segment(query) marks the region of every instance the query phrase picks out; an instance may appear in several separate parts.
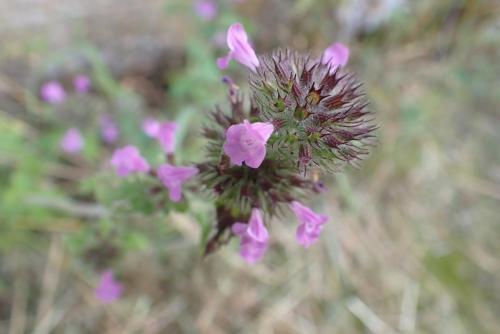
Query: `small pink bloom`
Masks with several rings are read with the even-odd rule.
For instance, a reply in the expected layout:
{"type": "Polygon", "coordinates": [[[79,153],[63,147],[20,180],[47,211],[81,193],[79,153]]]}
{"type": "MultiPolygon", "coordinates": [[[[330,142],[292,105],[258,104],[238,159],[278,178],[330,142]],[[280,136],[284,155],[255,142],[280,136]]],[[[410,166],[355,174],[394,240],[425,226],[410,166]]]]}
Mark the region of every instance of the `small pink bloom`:
{"type": "Polygon", "coordinates": [[[101,136],[103,138],[104,142],[108,144],[112,144],[116,142],[118,139],[119,135],[119,131],[118,127],[116,123],[110,115],[107,114],[103,114],[100,120],[101,136]]]}
{"type": "Polygon", "coordinates": [[[73,80],[73,84],[76,91],[80,93],[86,93],[90,90],[91,86],[91,82],[90,78],[86,75],[82,74],[76,76],[73,80]]]}
{"type": "Polygon", "coordinates": [[[148,162],[140,155],[139,149],[134,146],[129,145],[122,148],[118,149],[114,152],[111,160],[111,164],[115,167],[117,174],[121,177],[125,177],[133,173],[147,173],[150,169],[148,162]]]}
{"type": "Polygon", "coordinates": [[[344,67],[348,63],[349,57],[350,52],[348,47],[341,43],[334,43],[328,47],[324,52],[322,59],[322,64],[329,64],[333,70],[338,67],[344,67]]]}
{"type": "Polygon", "coordinates": [[[157,175],[164,185],[169,191],[169,196],[172,201],[177,202],[181,201],[182,195],[182,187],[185,182],[197,175],[199,171],[196,167],[186,166],[173,166],[169,164],[164,164],[159,166],[157,170],[157,175]]]}
{"type": "Polygon", "coordinates": [[[274,130],[274,126],[270,123],[259,122],[251,123],[246,119],[243,123],[230,126],[226,133],[226,140],[223,147],[225,153],[229,156],[232,163],[241,166],[244,161],[247,166],[254,168],[258,168],[263,161],[266,155],[266,143],[274,130]]]}
{"type": "Polygon", "coordinates": [[[70,154],[75,154],[81,151],[84,145],[84,140],[80,132],[77,128],[69,128],[63,137],[60,144],[63,151],[70,154]]]}
{"type": "Polygon", "coordinates": [[[306,248],[307,248],[313,244],[318,240],[322,230],[324,224],[328,221],[328,217],[325,215],[318,214],[313,211],[309,208],[294,200],[291,204],[291,208],[300,222],[300,224],[297,229],[296,236],[298,242],[306,248]]]}
{"type": "Polygon", "coordinates": [[[123,291],[123,287],[121,283],[117,282],[114,278],[113,273],[110,269],[102,273],[99,285],[95,291],[96,296],[101,302],[106,304],[113,302],[121,297],[123,291]]]}
{"type": "Polygon", "coordinates": [[[249,222],[247,224],[238,222],[232,226],[232,232],[240,237],[240,254],[246,262],[253,264],[261,260],[265,253],[268,247],[269,235],[263,221],[261,213],[259,209],[253,209],[249,222]]]}
{"type": "Polygon", "coordinates": [[[175,122],[168,122],[168,121],[160,124],[156,137],[163,149],[165,153],[169,154],[174,152],[176,142],[175,142],[177,126],[175,122]]]}
{"type": "Polygon", "coordinates": [[[218,12],[218,8],[216,2],[212,0],[197,0],[194,5],[194,9],[197,15],[201,18],[206,21],[210,21],[214,19],[218,12]]]}
{"type": "Polygon", "coordinates": [[[255,72],[257,67],[259,66],[259,61],[253,48],[248,41],[248,36],[241,23],[234,23],[229,27],[226,38],[228,46],[230,50],[227,56],[218,59],[217,64],[220,69],[224,69],[228,67],[230,60],[233,59],[246,66],[255,72]]]}
{"type": "Polygon", "coordinates": [[[49,103],[53,104],[57,104],[63,102],[66,98],[66,93],[63,87],[59,82],[55,81],[49,81],[45,83],[44,83],[42,87],[41,86],[41,91],[40,93],[43,100],[49,103]]]}
{"type": "Polygon", "coordinates": [[[153,118],[148,117],[143,121],[142,126],[143,130],[146,134],[148,136],[154,138],[157,136],[160,128],[160,122],[157,120],[153,118]]]}

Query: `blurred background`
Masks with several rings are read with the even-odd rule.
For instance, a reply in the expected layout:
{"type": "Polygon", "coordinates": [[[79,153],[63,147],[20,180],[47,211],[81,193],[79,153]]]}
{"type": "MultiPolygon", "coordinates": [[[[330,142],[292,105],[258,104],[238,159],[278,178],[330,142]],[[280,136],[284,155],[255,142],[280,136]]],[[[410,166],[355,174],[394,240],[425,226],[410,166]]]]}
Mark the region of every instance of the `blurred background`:
{"type": "Polygon", "coordinates": [[[0,333],[500,333],[500,2],[495,0],[220,0],[208,5],[188,0],[0,0],[0,333]],[[289,215],[270,222],[272,245],[264,260],[255,266],[246,265],[237,254],[237,240],[204,259],[201,245],[214,221],[213,209],[201,197],[191,199],[191,207],[157,207],[142,181],[119,182],[107,163],[115,147],[134,143],[153,164],[162,160],[160,149],[140,129],[145,116],[178,121],[180,127],[178,161],[201,161],[204,153],[200,129],[213,105],[226,102],[222,75],[231,75],[244,92],[248,92],[245,68],[233,63],[227,71],[219,71],[214,60],[227,52],[225,32],[229,24],[242,21],[259,54],[282,46],[319,56],[334,40],[344,42],[352,51],[348,67],[363,83],[379,126],[378,145],[359,170],[350,169],[325,179],[329,192],[314,199],[314,207],[332,216],[319,243],[306,251],[294,241],[295,222],[289,215]],[[103,304],[94,295],[102,271],[110,267],[123,287],[123,296],[111,304],[103,304]],[[61,153],[61,139],[69,128],[78,128],[85,142],[81,154],[61,153]],[[103,119],[114,120],[120,135],[113,143],[102,137],[103,119]],[[91,82],[83,89],[72,81],[78,76],[87,76],[91,82]],[[49,82],[60,84],[50,99],[43,87],[49,82]]]}

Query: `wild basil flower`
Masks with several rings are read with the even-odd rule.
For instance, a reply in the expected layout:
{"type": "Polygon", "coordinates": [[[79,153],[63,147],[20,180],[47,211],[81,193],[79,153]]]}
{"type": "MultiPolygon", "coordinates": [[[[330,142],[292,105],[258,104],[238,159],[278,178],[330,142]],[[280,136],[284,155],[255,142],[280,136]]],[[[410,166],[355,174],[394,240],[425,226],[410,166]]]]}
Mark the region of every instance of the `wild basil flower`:
{"type": "Polygon", "coordinates": [[[176,142],[175,142],[177,126],[176,122],[171,122],[167,121],[160,124],[156,137],[163,149],[165,153],[170,154],[174,152],[176,142]]]}
{"type": "Polygon", "coordinates": [[[123,287],[121,283],[117,282],[114,278],[113,272],[110,269],[102,273],[99,285],[95,291],[96,296],[101,302],[106,303],[110,303],[115,301],[121,297],[123,291],[123,287]]]}
{"type": "Polygon", "coordinates": [[[350,52],[348,47],[341,43],[336,42],[329,46],[324,52],[322,58],[322,63],[325,64],[330,65],[333,70],[337,67],[343,67],[347,65],[349,58],[350,52]]]}
{"type": "Polygon", "coordinates": [[[44,83],[41,89],[40,93],[43,100],[49,103],[53,104],[57,104],[63,102],[66,98],[66,92],[63,87],[59,82],[55,81],[49,81],[45,83],[44,83]]]}
{"type": "Polygon", "coordinates": [[[138,148],[134,146],[129,145],[115,150],[111,160],[111,164],[115,167],[117,174],[121,177],[125,177],[133,173],[146,173],[150,171],[150,167],[147,161],[142,157],[138,148]]]}
{"type": "Polygon", "coordinates": [[[158,167],[157,172],[158,177],[169,191],[169,196],[172,201],[177,202],[181,201],[182,195],[182,187],[185,182],[197,175],[199,171],[198,168],[189,166],[173,166],[169,164],[164,164],[158,167]]]}
{"type": "Polygon", "coordinates": [[[324,225],[328,220],[328,216],[319,214],[316,213],[309,208],[305,206],[297,201],[293,201],[291,204],[291,208],[300,222],[300,224],[297,229],[296,236],[298,242],[306,248],[307,248],[316,242],[319,238],[324,225]]]}
{"type": "Polygon", "coordinates": [[[144,120],[142,124],[142,128],[146,135],[152,138],[156,138],[158,134],[160,127],[160,122],[153,118],[149,117],[145,119],[144,120]]]}
{"type": "Polygon", "coordinates": [[[227,40],[227,44],[230,50],[227,56],[218,59],[217,64],[220,69],[224,69],[228,67],[230,60],[233,59],[246,66],[254,72],[259,65],[259,60],[256,55],[254,50],[248,40],[248,36],[241,23],[234,23],[229,27],[226,38],[227,40]]]}
{"type": "Polygon", "coordinates": [[[250,75],[253,98],[258,107],[260,120],[273,123],[276,127],[275,137],[277,141],[269,148],[281,161],[287,161],[296,166],[300,172],[306,174],[308,170],[318,167],[325,171],[334,172],[347,164],[357,166],[357,163],[368,155],[369,149],[374,143],[373,133],[376,128],[372,122],[373,118],[360,82],[351,74],[336,66],[332,70],[332,66],[305,55],[289,50],[279,50],[259,58],[261,63],[256,72],[250,75]]]}
{"type": "Polygon", "coordinates": [[[216,16],[218,12],[218,8],[216,2],[212,0],[197,0],[194,5],[194,9],[197,15],[204,20],[209,21],[213,20],[216,16]]]}
{"type": "Polygon", "coordinates": [[[75,154],[81,151],[84,145],[84,140],[80,132],[77,128],[69,128],[63,137],[60,144],[63,151],[70,154],[75,154]]]}
{"type": "Polygon", "coordinates": [[[118,140],[119,134],[119,130],[117,124],[109,114],[105,114],[101,116],[100,122],[100,126],[101,136],[105,143],[109,144],[113,144],[114,143],[118,140]]]}
{"type": "Polygon", "coordinates": [[[90,78],[86,75],[82,74],[76,76],[73,80],[73,84],[75,89],[78,93],[86,93],[90,90],[91,86],[91,82],[90,78]]]}
{"type": "Polygon", "coordinates": [[[254,208],[252,211],[251,216],[248,223],[243,223],[237,222],[232,227],[232,232],[240,237],[240,254],[246,262],[253,264],[261,260],[263,257],[268,247],[269,235],[267,230],[263,222],[262,215],[259,209],[254,208]]]}
{"type": "Polygon", "coordinates": [[[242,124],[231,125],[226,132],[226,141],[223,147],[225,153],[229,156],[232,163],[236,165],[241,166],[244,161],[247,166],[254,168],[258,168],[262,163],[266,155],[266,144],[274,129],[274,126],[270,123],[265,123],[261,122],[251,123],[246,119],[242,124]]]}

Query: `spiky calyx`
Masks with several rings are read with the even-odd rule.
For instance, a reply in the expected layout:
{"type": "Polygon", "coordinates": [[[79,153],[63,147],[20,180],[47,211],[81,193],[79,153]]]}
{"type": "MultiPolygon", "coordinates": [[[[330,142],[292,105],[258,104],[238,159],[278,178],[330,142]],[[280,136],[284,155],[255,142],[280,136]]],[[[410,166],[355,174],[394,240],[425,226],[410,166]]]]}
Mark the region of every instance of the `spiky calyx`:
{"type": "Polygon", "coordinates": [[[287,164],[293,164],[305,173],[309,167],[318,166],[327,171],[335,171],[347,163],[356,166],[359,161],[368,154],[368,147],[373,144],[375,126],[371,122],[371,113],[367,108],[367,101],[360,89],[361,85],[352,75],[304,55],[287,50],[278,50],[267,56],[258,57],[261,64],[251,76],[250,81],[253,94],[253,99],[257,106],[259,119],[274,123],[277,134],[272,137],[268,144],[268,158],[287,164]]]}
{"type": "Polygon", "coordinates": [[[226,113],[218,106],[212,114],[213,121],[211,127],[205,127],[203,134],[208,141],[206,160],[198,165],[200,183],[214,195],[216,201],[217,215],[217,224],[215,233],[207,244],[206,252],[210,253],[216,249],[225,241],[224,235],[230,235],[230,227],[238,221],[247,221],[252,208],[259,208],[270,217],[276,214],[280,208],[280,204],[287,203],[302,197],[307,193],[320,191],[316,183],[297,174],[295,168],[280,160],[266,158],[259,168],[251,168],[245,165],[241,166],[232,165],[228,157],[224,154],[223,149],[227,129],[232,125],[239,124],[245,119],[252,121],[259,121],[260,110],[252,103],[246,108],[242,96],[234,92],[230,97],[230,112],[226,113]]]}

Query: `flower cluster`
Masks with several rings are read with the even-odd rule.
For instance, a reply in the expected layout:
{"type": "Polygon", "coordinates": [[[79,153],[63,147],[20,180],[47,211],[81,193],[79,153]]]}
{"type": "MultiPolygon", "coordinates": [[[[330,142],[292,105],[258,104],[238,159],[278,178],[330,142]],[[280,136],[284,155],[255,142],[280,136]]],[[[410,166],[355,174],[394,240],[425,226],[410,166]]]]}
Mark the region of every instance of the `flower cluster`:
{"type": "MultiPolygon", "coordinates": [[[[132,174],[146,174],[153,177],[168,190],[170,201],[175,202],[182,201],[184,184],[194,178],[198,179],[196,185],[214,200],[216,216],[215,229],[205,245],[205,254],[211,253],[235,236],[240,239],[240,256],[249,263],[256,263],[264,257],[271,239],[267,226],[273,216],[290,211],[297,218],[296,241],[306,249],[317,242],[329,217],[315,211],[303,203],[303,199],[325,191],[318,174],[322,171],[336,171],[345,164],[356,165],[367,153],[373,142],[375,127],[359,82],[345,69],[349,59],[349,49],[341,43],[333,43],[318,59],[288,50],[278,50],[268,55],[257,55],[242,24],[236,23],[229,27],[227,34],[228,54],[216,61],[220,69],[226,69],[232,59],[249,68],[251,94],[248,100],[241,94],[237,85],[227,76],[223,80],[229,87],[228,107],[217,106],[211,114],[211,120],[202,131],[207,142],[205,159],[194,166],[177,166],[174,162],[177,126],[174,122],[145,119],[142,125],[145,134],[158,142],[166,156],[166,162],[153,169],[135,146],[125,146],[115,151],[111,161],[119,176],[126,177],[132,174]]],[[[199,13],[210,14],[210,2],[201,1],[197,3],[199,13]]]]}
{"type": "MultiPolygon", "coordinates": [[[[141,154],[138,148],[132,145],[128,145],[121,148],[116,149],[111,159],[111,164],[115,169],[118,176],[122,177],[126,177],[133,174],[149,174],[157,179],[164,187],[168,189],[170,201],[177,202],[182,201],[182,190],[183,184],[191,179],[198,174],[198,169],[193,166],[175,166],[170,163],[165,163],[158,166],[156,170],[152,170],[147,160],[141,154]]],[[[173,156],[175,149],[175,142],[177,127],[176,123],[169,121],[161,122],[151,118],[146,118],[143,123],[143,130],[146,135],[157,140],[160,145],[167,156],[167,160],[173,160],[173,156]]]]}
{"type": "Polygon", "coordinates": [[[299,223],[296,232],[297,243],[307,248],[316,242],[329,218],[325,215],[317,213],[299,201],[309,193],[321,193],[324,187],[317,180],[318,170],[335,171],[347,163],[354,165],[368,153],[368,149],[373,143],[373,132],[375,128],[371,123],[371,115],[359,84],[354,77],[345,70],[349,57],[349,49],[341,43],[334,43],[317,59],[288,50],[278,50],[269,55],[257,56],[242,25],[236,22],[229,27],[227,34],[228,54],[217,61],[218,67],[225,70],[233,59],[250,69],[251,104],[246,104],[233,81],[226,77],[223,81],[229,85],[229,113],[225,112],[218,106],[213,113],[213,125],[205,128],[204,134],[208,141],[206,162],[198,164],[200,181],[215,197],[217,217],[216,231],[206,245],[206,253],[212,252],[234,235],[240,237],[240,254],[248,263],[258,262],[267,250],[270,237],[263,218],[270,218],[287,206],[295,215],[299,223]]]}

